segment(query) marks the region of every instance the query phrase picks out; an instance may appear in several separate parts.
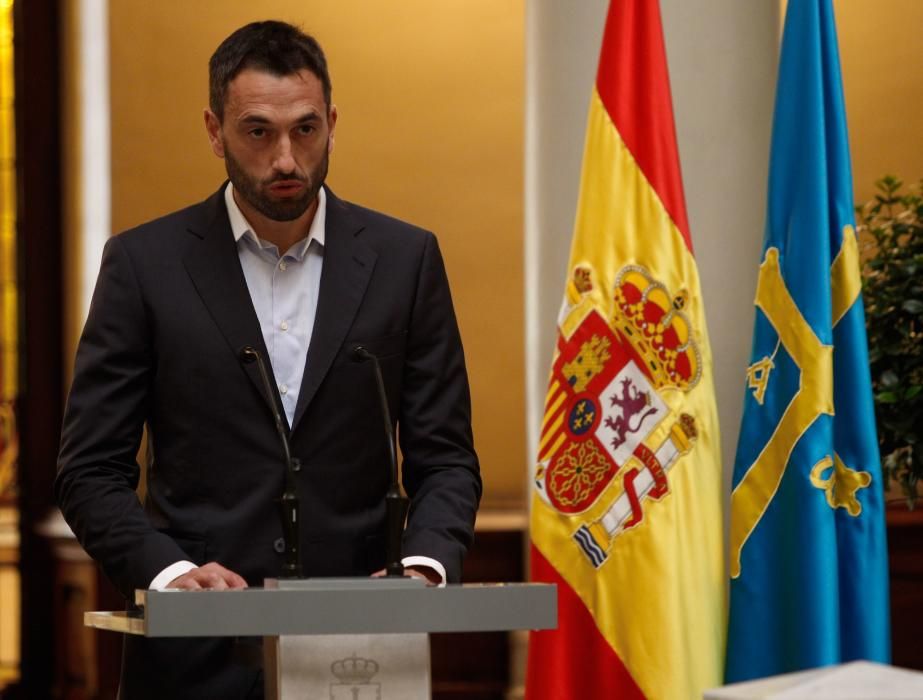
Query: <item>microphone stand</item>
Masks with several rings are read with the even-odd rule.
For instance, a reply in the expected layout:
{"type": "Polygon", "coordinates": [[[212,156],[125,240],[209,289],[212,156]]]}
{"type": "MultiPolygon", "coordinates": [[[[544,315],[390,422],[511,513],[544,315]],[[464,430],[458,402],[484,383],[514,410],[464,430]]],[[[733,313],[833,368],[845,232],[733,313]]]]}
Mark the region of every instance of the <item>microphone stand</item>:
{"type": "Polygon", "coordinates": [[[359,344],[353,351],[355,358],[360,361],[369,360],[373,365],[384,424],[385,433],[388,441],[390,466],[390,484],[385,496],[387,533],[386,554],[386,576],[391,577],[404,577],[404,567],[402,563],[402,534],[410,500],[401,491],[398,472],[396,444],[385,388],[378,358],[359,344]]]}
{"type": "Polygon", "coordinates": [[[286,468],[285,473],[285,485],[280,502],[280,515],[285,545],[285,558],[281,579],[302,578],[302,568],[300,558],[300,549],[299,514],[300,506],[295,478],[295,468],[291,453],[288,426],[276,401],[276,393],[260,353],[251,346],[246,346],[240,350],[240,358],[245,364],[256,363],[266,395],[269,399],[277,431],[282,445],[286,468]]]}

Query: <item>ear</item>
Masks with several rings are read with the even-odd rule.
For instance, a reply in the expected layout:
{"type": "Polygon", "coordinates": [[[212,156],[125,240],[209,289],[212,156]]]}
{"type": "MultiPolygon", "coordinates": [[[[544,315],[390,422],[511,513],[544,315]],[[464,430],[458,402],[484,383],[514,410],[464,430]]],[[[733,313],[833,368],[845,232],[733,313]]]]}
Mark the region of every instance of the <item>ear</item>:
{"type": "Polygon", "coordinates": [[[221,123],[217,116],[209,109],[205,109],[204,114],[205,126],[212,149],[216,156],[220,158],[224,158],[224,147],[221,132],[221,123]]]}
{"type": "Polygon", "coordinates": [[[335,105],[331,105],[328,114],[328,144],[327,146],[328,154],[332,153],[334,149],[335,135],[335,129],[338,113],[335,105]]]}

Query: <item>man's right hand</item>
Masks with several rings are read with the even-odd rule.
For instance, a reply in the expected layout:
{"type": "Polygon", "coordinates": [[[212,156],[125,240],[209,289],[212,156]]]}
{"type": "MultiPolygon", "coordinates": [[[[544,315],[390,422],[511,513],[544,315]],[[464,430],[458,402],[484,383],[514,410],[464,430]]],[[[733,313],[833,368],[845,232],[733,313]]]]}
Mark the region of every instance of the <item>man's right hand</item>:
{"type": "Polygon", "coordinates": [[[215,562],[211,562],[193,569],[171,581],[166,588],[174,589],[197,590],[207,589],[216,590],[237,589],[248,588],[247,583],[241,576],[215,562]]]}

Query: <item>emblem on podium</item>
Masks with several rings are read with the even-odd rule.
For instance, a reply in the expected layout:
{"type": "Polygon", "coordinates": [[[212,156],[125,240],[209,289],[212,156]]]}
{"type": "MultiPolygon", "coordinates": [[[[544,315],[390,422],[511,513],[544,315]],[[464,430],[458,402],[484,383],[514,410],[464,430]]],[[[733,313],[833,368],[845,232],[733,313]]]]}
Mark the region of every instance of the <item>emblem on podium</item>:
{"type": "Polygon", "coordinates": [[[379,664],[374,660],[359,657],[354,653],[349,657],[334,661],[329,668],[337,680],[330,683],[330,700],[381,700],[381,684],[372,680],[379,670],[379,664]]]}

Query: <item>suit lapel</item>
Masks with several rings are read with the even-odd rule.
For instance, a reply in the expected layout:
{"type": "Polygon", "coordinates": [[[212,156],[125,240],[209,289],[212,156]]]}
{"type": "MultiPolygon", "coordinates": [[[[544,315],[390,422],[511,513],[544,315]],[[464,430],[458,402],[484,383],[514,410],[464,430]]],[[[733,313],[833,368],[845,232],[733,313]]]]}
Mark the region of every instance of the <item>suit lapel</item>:
{"type": "Polygon", "coordinates": [[[327,189],[327,209],[323,268],[314,326],[292,427],[294,431],[340,349],[359,308],[377,259],[377,254],[358,239],[357,235],[364,227],[351,215],[349,206],[338,199],[327,189]]]}
{"type": "Polygon", "coordinates": [[[269,406],[279,401],[278,396],[266,396],[256,363],[246,364],[240,361],[240,351],[247,345],[260,351],[272,379],[272,371],[260,326],[249,293],[240,263],[237,246],[232,233],[225,205],[223,187],[202,204],[203,215],[199,222],[188,227],[189,240],[184,258],[184,264],[203,302],[226,340],[235,361],[241,364],[242,368],[269,406]]]}

